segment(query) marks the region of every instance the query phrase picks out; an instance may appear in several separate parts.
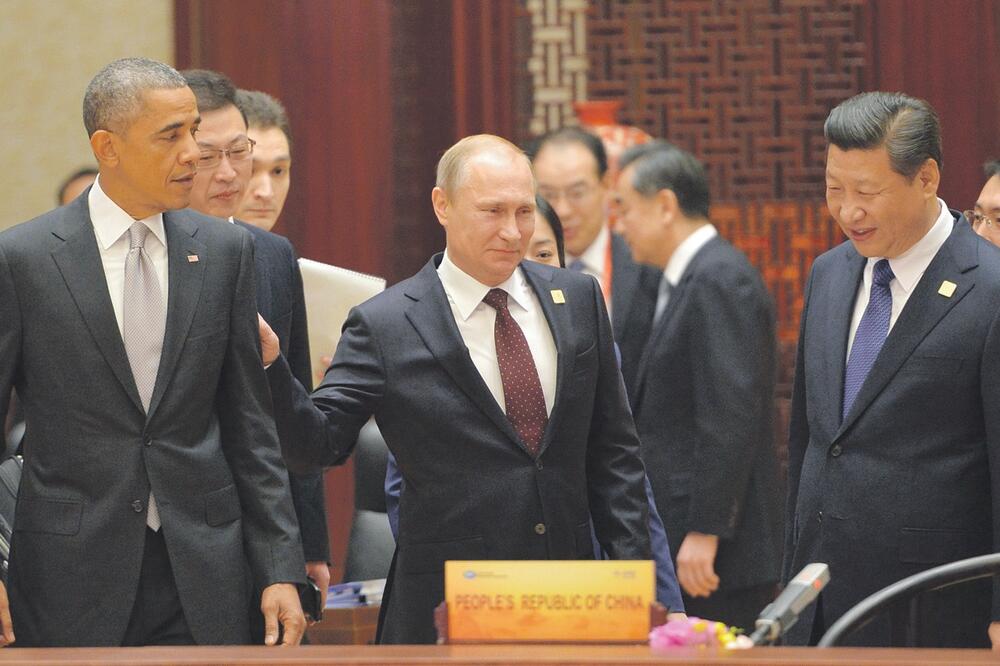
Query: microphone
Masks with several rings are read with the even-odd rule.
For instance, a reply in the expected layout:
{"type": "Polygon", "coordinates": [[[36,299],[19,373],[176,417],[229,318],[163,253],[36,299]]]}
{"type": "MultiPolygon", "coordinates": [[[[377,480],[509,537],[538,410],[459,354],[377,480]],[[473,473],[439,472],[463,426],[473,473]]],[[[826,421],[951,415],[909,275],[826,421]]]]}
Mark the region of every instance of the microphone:
{"type": "Polygon", "coordinates": [[[830,580],[829,567],[823,563],[811,563],[792,579],[780,595],[762,611],[755,624],[757,628],[751,637],[754,645],[772,644],[797,622],[801,612],[816,599],[820,592],[830,580]]]}

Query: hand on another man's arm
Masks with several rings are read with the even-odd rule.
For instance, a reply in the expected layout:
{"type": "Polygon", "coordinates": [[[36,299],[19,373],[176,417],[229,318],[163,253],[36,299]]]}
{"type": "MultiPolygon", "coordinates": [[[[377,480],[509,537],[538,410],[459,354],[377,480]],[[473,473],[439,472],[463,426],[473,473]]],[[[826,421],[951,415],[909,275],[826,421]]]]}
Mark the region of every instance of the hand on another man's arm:
{"type": "Polygon", "coordinates": [[[280,343],[277,336],[262,316],[258,312],[258,325],[261,348],[262,361],[265,368],[274,363],[277,359],[280,353],[280,343]]]}
{"type": "Polygon", "coordinates": [[[0,636],[0,648],[14,643],[15,639],[7,592],[4,584],[0,582],[0,630],[2,630],[2,636],[0,636]]]}

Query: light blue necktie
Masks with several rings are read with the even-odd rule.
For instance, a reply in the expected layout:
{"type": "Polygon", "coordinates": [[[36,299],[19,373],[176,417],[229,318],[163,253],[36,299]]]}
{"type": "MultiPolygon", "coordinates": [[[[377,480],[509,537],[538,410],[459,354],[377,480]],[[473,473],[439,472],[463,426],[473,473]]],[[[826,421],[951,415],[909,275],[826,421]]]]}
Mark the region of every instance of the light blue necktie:
{"type": "Polygon", "coordinates": [[[892,308],[892,298],[889,284],[895,277],[887,259],[882,259],[874,264],[871,289],[869,301],[858,326],[846,368],[843,401],[842,420],[846,417],[878,355],[888,334],[892,308]]]}

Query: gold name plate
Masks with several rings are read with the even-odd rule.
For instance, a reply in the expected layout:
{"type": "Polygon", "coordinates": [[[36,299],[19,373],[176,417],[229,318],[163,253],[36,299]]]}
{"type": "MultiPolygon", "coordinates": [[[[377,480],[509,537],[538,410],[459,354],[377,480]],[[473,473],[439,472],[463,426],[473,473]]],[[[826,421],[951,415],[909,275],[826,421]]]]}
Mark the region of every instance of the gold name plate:
{"type": "Polygon", "coordinates": [[[449,642],[646,642],[650,629],[650,608],[655,599],[655,574],[653,561],[581,561],[449,561],[445,563],[445,600],[447,604],[449,642]]]}

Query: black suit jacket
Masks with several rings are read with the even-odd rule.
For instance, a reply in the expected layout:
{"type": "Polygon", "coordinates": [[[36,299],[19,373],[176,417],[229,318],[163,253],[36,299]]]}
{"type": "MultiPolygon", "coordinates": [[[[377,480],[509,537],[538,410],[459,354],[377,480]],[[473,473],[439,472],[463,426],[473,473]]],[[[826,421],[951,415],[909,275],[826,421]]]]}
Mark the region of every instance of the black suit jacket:
{"type": "MultiPolygon", "coordinates": [[[[382,641],[396,643],[427,643],[435,640],[431,611],[443,598],[443,563],[452,559],[593,559],[590,516],[603,549],[616,559],[649,559],[648,511],[637,439],[614,354],[612,334],[599,284],[589,276],[526,261],[520,267],[538,297],[552,332],[558,353],[556,397],[537,461],[531,457],[478,372],[461,337],[436,269],[440,254],[416,274],[351,311],[330,369],[312,399],[300,394],[296,408],[309,431],[291,441],[298,447],[288,454],[309,461],[333,465],[348,455],[363,424],[373,415],[404,476],[406,491],[401,497],[397,556],[386,597],[382,641]],[[551,290],[561,290],[566,303],[556,303],[551,290]]],[[[279,360],[268,371],[276,399],[293,393],[287,366],[279,360]]]]}
{"type": "MultiPolygon", "coordinates": [[[[295,252],[290,242],[286,238],[237,220],[236,223],[249,231],[254,240],[255,250],[254,256],[258,310],[279,338],[281,349],[296,379],[308,390],[312,390],[313,383],[306,314],[301,276],[295,252]]],[[[323,472],[301,474],[289,473],[293,502],[300,528],[306,561],[329,561],[329,541],[326,517],[323,472]]]]}
{"type": "MultiPolygon", "coordinates": [[[[792,576],[809,562],[822,561],[830,565],[831,581],[822,594],[823,622],[827,627],[864,597],[908,575],[951,561],[996,551],[1000,545],[1000,312],[1000,250],[976,236],[962,217],[916,285],[845,419],[841,420],[847,341],[854,303],[866,260],[847,241],[815,260],[807,287],[797,356],[789,446],[789,486],[785,576],[792,576]],[[945,280],[956,285],[952,294],[941,293],[945,280]]],[[[925,604],[929,644],[984,644],[991,602],[989,586],[973,586],[925,604]]],[[[855,635],[856,643],[886,646],[890,641],[888,623],[882,617],[855,635]]],[[[815,606],[810,606],[788,637],[794,644],[808,641],[815,617],[815,606]]],[[[995,596],[991,619],[1000,620],[995,596]]]]}
{"type": "Polygon", "coordinates": [[[194,639],[200,643],[246,643],[249,639],[248,597],[253,585],[305,581],[301,545],[259,355],[251,237],[241,228],[188,211],[165,212],[169,281],[166,330],[159,371],[147,416],[141,405],[112,306],[86,197],[0,234],[0,409],[5,410],[12,385],[16,385],[29,430],[12,544],[8,592],[19,646],[120,645],[136,596],[146,529],[146,501],[153,489],[181,603],[194,639]]]}
{"type": "Polygon", "coordinates": [[[632,385],[638,372],[639,364],[650,334],[661,272],[649,266],[635,262],[626,241],[616,233],[611,233],[612,250],[611,315],[614,336],[621,353],[621,371],[627,387],[632,385]]]}
{"type": "Polygon", "coordinates": [[[782,526],[780,486],[773,432],[776,339],[772,300],[759,274],[743,254],[718,235],[701,247],[687,266],[649,340],[635,385],[631,390],[643,456],[675,558],[687,532],[696,531],[721,537],[715,563],[722,591],[777,582],[780,575],[782,526]]]}

